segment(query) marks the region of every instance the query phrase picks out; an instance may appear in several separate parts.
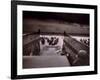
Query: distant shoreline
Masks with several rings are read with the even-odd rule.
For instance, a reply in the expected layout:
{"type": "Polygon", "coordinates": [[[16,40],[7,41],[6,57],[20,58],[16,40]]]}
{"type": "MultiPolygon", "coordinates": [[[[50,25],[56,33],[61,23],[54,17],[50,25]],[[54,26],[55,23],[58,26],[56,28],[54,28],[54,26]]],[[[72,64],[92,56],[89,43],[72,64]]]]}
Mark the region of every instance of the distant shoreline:
{"type": "MultiPolygon", "coordinates": [[[[63,35],[64,37],[64,33],[60,33],[50,32],[43,32],[39,33],[35,32],[33,33],[24,33],[23,36],[34,35],[63,35]]],[[[67,33],[68,35],[73,36],[78,36],[89,37],[89,34],[83,34],[79,33],[81,34],[77,33],[67,33]]]]}

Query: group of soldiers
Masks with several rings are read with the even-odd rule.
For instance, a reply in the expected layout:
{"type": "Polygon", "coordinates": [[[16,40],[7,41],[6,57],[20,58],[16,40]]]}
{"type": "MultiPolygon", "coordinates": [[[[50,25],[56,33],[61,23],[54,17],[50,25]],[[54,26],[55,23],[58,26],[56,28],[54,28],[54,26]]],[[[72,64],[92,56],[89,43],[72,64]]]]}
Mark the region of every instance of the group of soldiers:
{"type": "Polygon", "coordinates": [[[48,44],[51,45],[57,45],[59,41],[59,38],[53,37],[50,38],[50,39],[46,37],[41,37],[40,42],[41,42],[43,46],[44,44],[45,46],[46,40],[48,44]]]}
{"type": "Polygon", "coordinates": [[[80,39],[80,43],[81,42],[87,45],[88,46],[89,46],[90,40],[88,39],[80,39]]]}

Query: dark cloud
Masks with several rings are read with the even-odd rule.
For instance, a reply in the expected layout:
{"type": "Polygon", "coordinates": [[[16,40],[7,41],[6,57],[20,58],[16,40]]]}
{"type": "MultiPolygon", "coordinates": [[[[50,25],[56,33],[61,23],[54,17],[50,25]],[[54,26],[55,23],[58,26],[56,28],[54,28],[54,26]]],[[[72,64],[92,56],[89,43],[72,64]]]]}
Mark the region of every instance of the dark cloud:
{"type": "Polygon", "coordinates": [[[89,25],[89,14],[80,14],[76,13],[78,14],[74,13],[63,13],[49,12],[42,12],[28,11],[23,11],[23,18],[30,18],[34,19],[47,20],[53,20],[64,21],[74,23],[86,24],[89,25]]]}

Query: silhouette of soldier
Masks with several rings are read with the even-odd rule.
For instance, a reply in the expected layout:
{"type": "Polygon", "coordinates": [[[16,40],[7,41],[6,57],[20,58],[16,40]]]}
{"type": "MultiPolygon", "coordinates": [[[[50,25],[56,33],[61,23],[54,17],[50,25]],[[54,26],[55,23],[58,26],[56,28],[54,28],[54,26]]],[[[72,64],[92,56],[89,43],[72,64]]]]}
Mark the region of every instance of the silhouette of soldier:
{"type": "Polygon", "coordinates": [[[52,42],[52,45],[56,45],[58,43],[59,39],[58,37],[56,40],[56,37],[53,44],[52,42]]]}
{"type": "Polygon", "coordinates": [[[45,39],[42,37],[40,41],[41,41],[42,45],[46,44],[45,43],[45,39]]]}
{"type": "Polygon", "coordinates": [[[73,61],[73,65],[76,66],[77,66],[89,65],[89,58],[87,52],[84,50],[80,50],[77,55],[76,58],[76,59],[77,60],[73,61]]]}

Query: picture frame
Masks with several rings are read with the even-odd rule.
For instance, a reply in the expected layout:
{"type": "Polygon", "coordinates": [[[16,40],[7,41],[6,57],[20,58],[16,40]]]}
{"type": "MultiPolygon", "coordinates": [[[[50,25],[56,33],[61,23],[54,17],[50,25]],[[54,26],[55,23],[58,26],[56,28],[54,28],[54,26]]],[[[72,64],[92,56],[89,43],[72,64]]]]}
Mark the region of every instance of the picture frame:
{"type": "MultiPolygon", "coordinates": [[[[11,78],[14,79],[34,78],[51,77],[65,76],[69,76],[84,75],[97,74],[97,6],[95,5],[76,4],[72,4],[56,3],[41,2],[27,1],[13,1],[15,0],[11,1],[11,78]],[[29,54],[28,57],[26,51],[27,52],[28,47],[23,48],[25,47],[23,45],[27,43],[26,38],[26,36],[24,40],[24,36],[34,34],[34,35],[38,34],[40,38],[42,34],[42,38],[45,37],[46,37],[46,41],[48,37],[47,35],[49,34],[53,34],[51,36],[56,34],[57,35],[61,35],[63,34],[69,38],[70,38],[68,43],[72,40],[75,40],[77,44],[77,41],[72,37],[68,35],[74,35],[72,34],[78,35],[84,35],[84,36],[89,38],[90,42],[88,46],[87,52],[89,53],[88,56],[88,61],[87,65],[79,66],[74,66],[73,64],[75,61],[70,62],[69,58],[68,59],[70,64],[70,65],[66,67],[65,63],[63,64],[64,60],[64,56],[63,58],[63,62],[62,62],[60,63],[59,58],[58,57],[58,62],[59,64],[54,66],[55,67],[50,67],[51,65],[49,67],[45,66],[40,67],[42,66],[31,67],[30,67],[26,65],[34,65],[32,60],[32,64],[30,63],[30,60],[27,64],[26,62],[27,62],[26,58],[29,57],[29,54]],[[75,29],[72,27],[74,29],[69,29],[69,33],[66,34],[66,31],[62,33],[62,31],[60,34],[60,31],[63,27],[65,24],[71,27],[71,25],[74,26],[72,25],[76,26],[75,29]],[[29,20],[30,18],[36,20],[31,23],[30,24],[31,21],[28,22],[28,18],[29,20]],[[47,26],[47,22],[48,23],[49,27],[48,29],[44,28],[44,24],[47,26]],[[43,29],[42,30],[38,29],[37,30],[37,32],[35,32],[36,27],[37,28],[43,27],[43,29]],[[54,27],[54,24],[57,25],[56,30],[53,28],[52,30],[51,26],[54,27]],[[42,20],[42,23],[37,21],[38,20],[42,20]],[[84,24],[88,25],[88,27],[84,26],[84,24]],[[76,33],[72,31],[76,29],[76,33]],[[29,24],[33,26],[30,28],[29,24]],[[58,28],[60,24],[61,28],[58,28]],[[83,27],[80,27],[82,25],[79,24],[82,24],[83,27]],[[82,28],[83,29],[79,29],[79,26],[80,28],[82,28]],[[43,24],[43,22],[44,19],[45,24],[44,22],[43,24]],[[62,65],[58,65],[61,64],[61,63],[62,63],[62,65]],[[68,21],[68,23],[65,22],[68,21]],[[50,22],[50,24],[49,24],[48,22],[50,22]],[[31,28],[34,27],[33,29],[31,28]],[[86,31],[85,29],[86,27],[86,31]],[[58,33],[57,31],[58,29],[58,33]],[[24,60],[25,57],[25,61],[24,60]]],[[[69,44],[65,44],[68,45],[70,49],[72,49],[73,52],[77,54],[79,52],[73,48],[74,44],[69,44]]],[[[35,55],[36,50],[31,56],[37,59],[37,52],[35,55]]],[[[44,62],[46,65],[48,58],[46,59],[47,55],[45,58],[43,56],[44,62]]],[[[49,61],[55,62],[54,61],[51,57],[49,61]]],[[[75,55],[75,60],[77,61],[76,59],[78,55],[75,55]]],[[[56,64],[57,62],[57,58],[56,56],[55,63],[56,64]]],[[[64,40],[62,38],[61,36],[61,40],[60,42],[64,40]]],[[[35,37],[31,37],[33,41],[34,38],[35,37]]],[[[67,53],[66,56],[69,57],[69,53],[68,55],[67,53]]],[[[39,61],[38,64],[43,64],[41,62],[39,63],[39,61]]],[[[54,46],[48,46],[49,48],[54,46]]],[[[80,44],[84,44],[85,43],[80,43],[80,44]]],[[[49,39],[49,43],[51,38],[49,39]]],[[[83,42],[85,40],[81,41],[83,42]]],[[[39,46],[41,46],[40,43],[39,46]]],[[[29,52],[30,53],[31,55],[31,52],[29,52]]],[[[64,55],[65,55],[65,54],[61,54],[64,55]]],[[[37,63],[35,63],[36,64],[37,66],[37,63]]]]}

